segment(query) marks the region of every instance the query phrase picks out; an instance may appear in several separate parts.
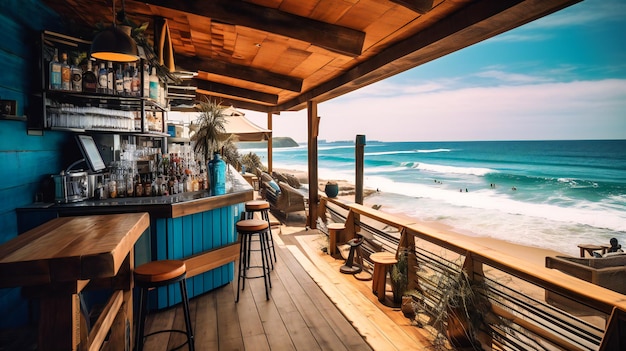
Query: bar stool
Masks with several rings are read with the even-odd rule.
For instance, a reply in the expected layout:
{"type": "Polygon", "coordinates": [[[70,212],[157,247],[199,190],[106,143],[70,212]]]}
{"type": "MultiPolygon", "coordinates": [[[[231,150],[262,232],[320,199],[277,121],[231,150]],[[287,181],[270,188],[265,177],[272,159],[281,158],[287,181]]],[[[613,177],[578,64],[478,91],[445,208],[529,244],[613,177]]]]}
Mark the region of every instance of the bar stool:
{"type": "MultiPolygon", "coordinates": [[[[261,220],[267,220],[269,231],[269,235],[266,236],[267,240],[267,249],[270,250],[270,259],[272,253],[274,260],[273,262],[277,262],[277,259],[274,246],[273,236],[271,230],[271,225],[269,215],[269,211],[270,207],[269,202],[262,200],[253,200],[245,203],[245,207],[246,219],[254,219],[254,213],[259,212],[261,220]]],[[[271,260],[270,261],[271,270],[275,269],[271,260]]]]}
{"type": "Polygon", "coordinates": [[[188,343],[190,351],[194,351],[194,340],[189,309],[189,303],[186,284],[186,266],[184,262],[179,260],[161,260],[147,263],[135,268],[134,273],[135,285],[140,288],[140,296],[139,305],[140,315],[137,328],[135,348],[136,351],[143,351],[144,338],[155,334],[167,332],[176,332],[186,334],[187,341],[174,349],[178,349],[188,343]],[[166,330],[156,331],[144,336],[145,321],[148,311],[148,291],[155,288],[179,282],[181,294],[186,327],[186,331],[180,330],[166,330]]]}
{"type": "Polygon", "coordinates": [[[236,301],[238,303],[240,291],[245,288],[245,279],[264,278],[266,297],[269,301],[269,289],[271,286],[269,260],[270,262],[269,252],[266,246],[268,240],[266,237],[269,230],[269,225],[267,221],[256,219],[245,219],[237,222],[236,226],[240,239],[240,250],[238,271],[237,294],[236,301]],[[260,251],[262,265],[251,265],[250,255],[252,251],[260,251]],[[260,250],[251,249],[252,237],[256,235],[260,236],[259,237],[260,250]],[[251,268],[256,268],[261,270],[261,274],[254,276],[249,276],[247,271],[251,268]],[[243,285],[239,288],[243,280],[243,285]]]}
{"type": "Polygon", "coordinates": [[[387,273],[389,269],[392,265],[397,263],[397,260],[394,254],[387,252],[378,252],[370,255],[370,259],[374,264],[374,268],[372,285],[372,289],[373,293],[377,295],[380,302],[384,301],[386,294],[386,281],[387,273]]]}

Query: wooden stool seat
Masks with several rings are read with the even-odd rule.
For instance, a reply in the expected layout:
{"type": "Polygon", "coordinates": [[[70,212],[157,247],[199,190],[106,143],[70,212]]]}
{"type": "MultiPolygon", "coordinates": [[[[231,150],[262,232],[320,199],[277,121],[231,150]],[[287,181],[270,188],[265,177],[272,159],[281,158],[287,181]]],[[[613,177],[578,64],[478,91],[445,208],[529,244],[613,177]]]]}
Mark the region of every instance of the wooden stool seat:
{"type": "Polygon", "coordinates": [[[370,259],[374,264],[374,270],[372,279],[372,292],[379,297],[378,298],[381,302],[385,300],[386,292],[386,281],[387,273],[390,267],[398,262],[394,254],[387,252],[378,252],[370,255],[370,259]]]}
{"type": "Polygon", "coordinates": [[[163,260],[159,261],[153,261],[142,265],[136,268],[134,272],[135,282],[141,284],[141,285],[157,283],[174,280],[186,274],[186,267],[184,261],[174,260],[163,260]]]}
{"type": "Polygon", "coordinates": [[[265,235],[266,241],[266,248],[270,254],[270,260],[273,253],[274,259],[269,261],[271,270],[275,269],[274,268],[274,262],[277,262],[277,258],[274,245],[273,237],[271,229],[271,224],[269,216],[270,205],[268,201],[262,200],[253,200],[245,203],[245,219],[254,219],[254,213],[258,212],[260,215],[260,219],[267,221],[268,225],[269,235],[265,235]]]}
{"type": "Polygon", "coordinates": [[[140,288],[139,308],[140,314],[137,325],[135,345],[135,351],[143,351],[144,339],[155,334],[175,332],[185,334],[188,340],[174,349],[177,349],[188,343],[188,349],[192,351],[195,349],[193,332],[191,322],[186,282],[186,266],[184,262],[179,260],[161,260],[146,263],[135,268],[133,272],[136,286],[140,288]],[[145,333],[145,322],[148,312],[148,294],[151,289],[171,284],[178,283],[180,288],[186,330],[169,329],[165,330],[158,330],[146,335],[145,333]]]}
{"type": "Polygon", "coordinates": [[[241,232],[257,232],[263,230],[268,229],[269,225],[267,221],[256,219],[248,219],[244,220],[241,220],[237,222],[236,226],[238,231],[241,232]]]}
{"type": "Polygon", "coordinates": [[[269,202],[262,200],[253,200],[245,203],[245,208],[246,212],[254,211],[258,211],[265,210],[270,208],[269,202]]]}
{"type": "Polygon", "coordinates": [[[337,246],[337,232],[338,232],[345,229],[345,224],[343,223],[329,223],[327,226],[328,231],[329,235],[329,244],[328,251],[329,255],[334,256],[337,252],[336,248],[337,246]]]}

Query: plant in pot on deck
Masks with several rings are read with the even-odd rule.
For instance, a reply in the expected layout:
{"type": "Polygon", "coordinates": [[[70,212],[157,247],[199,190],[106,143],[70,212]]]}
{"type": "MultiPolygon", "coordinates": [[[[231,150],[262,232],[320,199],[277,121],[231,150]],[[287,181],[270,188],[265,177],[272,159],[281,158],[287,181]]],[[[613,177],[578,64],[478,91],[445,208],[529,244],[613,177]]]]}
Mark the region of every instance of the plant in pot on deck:
{"type": "Polygon", "coordinates": [[[438,277],[437,288],[441,293],[440,299],[434,307],[435,314],[429,323],[438,331],[436,338],[440,341],[434,343],[442,349],[448,349],[441,344],[441,339],[445,338],[456,350],[484,350],[483,345],[490,350],[491,337],[487,331],[491,329],[489,324],[500,324],[504,323],[492,311],[491,305],[487,297],[489,289],[485,282],[472,279],[464,269],[458,271],[445,266],[438,277]]]}
{"type": "Polygon", "coordinates": [[[402,298],[405,294],[407,290],[408,284],[408,268],[407,251],[401,250],[398,256],[398,262],[392,266],[390,274],[393,296],[393,301],[395,305],[400,305],[402,302],[402,298]]]}

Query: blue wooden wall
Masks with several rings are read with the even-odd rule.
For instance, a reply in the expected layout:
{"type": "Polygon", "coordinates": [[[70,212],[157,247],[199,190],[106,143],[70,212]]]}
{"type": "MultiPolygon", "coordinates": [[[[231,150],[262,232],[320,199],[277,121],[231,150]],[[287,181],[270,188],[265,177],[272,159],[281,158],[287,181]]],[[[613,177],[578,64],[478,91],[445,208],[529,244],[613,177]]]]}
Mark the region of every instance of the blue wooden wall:
{"type": "MultiPolygon", "coordinates": [[[[0,244],[17,236],[17,223],[15,209],[33,202],[36,193],[43,177],[59,172],[63,165],[60,159],[61,151],[67,137],[64,133],[47,132],[42,136],[28,136],[26,130],[26,121],[0,120],[0,244]]],[[[41,31],[45,29],[61,31],[60,18],[38,0],[0,0],[0,32],[2,36],[0,43],[0,99],[17,100],[17,115],[25,115],[33,82],[37,79],[36,60],[37,50],[36,43],[41,31]]],[[[20,298],[20,289],[0,289],[0,316],[11,316],[11,318],[0,318],[0,328],[4,328],[26,324],[28,317],[27,301],[20,298]]]]}

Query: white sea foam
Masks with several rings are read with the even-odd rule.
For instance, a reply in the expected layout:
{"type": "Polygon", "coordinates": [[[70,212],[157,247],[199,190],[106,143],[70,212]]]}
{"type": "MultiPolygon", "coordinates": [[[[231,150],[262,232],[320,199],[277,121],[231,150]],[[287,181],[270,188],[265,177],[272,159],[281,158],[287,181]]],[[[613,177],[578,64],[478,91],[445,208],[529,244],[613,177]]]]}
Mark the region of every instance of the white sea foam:
{"type": "Polygon", "coordinates": [[[431,164],[421,162],[413,164],[413,168],[415,168],[424,171],[439,173],[467,174],[470,175],[483,176],[486,174],[499,172],[490,168],[470,167],[447,166],[443,165],[431,164]]]}
{"type": "Polygon", "coordinates": [[[422,149],[414,150],[418,153],[432,153],[445,152],[449,152],[452,150],[450,149],[445,149],[442,148],[438,149],[422,149]]]}

